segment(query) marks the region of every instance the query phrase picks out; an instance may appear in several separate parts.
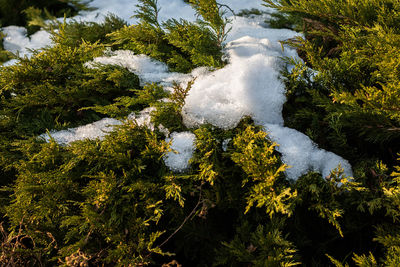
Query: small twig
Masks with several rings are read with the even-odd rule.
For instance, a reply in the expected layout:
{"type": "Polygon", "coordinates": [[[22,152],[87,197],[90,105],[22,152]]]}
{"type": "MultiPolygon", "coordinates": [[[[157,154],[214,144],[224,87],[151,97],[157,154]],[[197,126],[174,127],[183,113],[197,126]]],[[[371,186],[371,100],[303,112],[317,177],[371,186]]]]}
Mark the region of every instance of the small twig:
{"type": "Polygon", "coordinates": [[[202,189],[203,181],[202,184],[200,186],[199,198],[197,203],[193,209],[190,213],[184,220],[178,228],[164,241],[158,246],[161,247],[171,239],[186,223],[192,216],[196,211],[199,205],[203,203],[204,201],[201,200],[202,196],[202,189]]]}
{"type": "Polygon", "coordinates": [[[218,3],[216,4],[220,7],[224,7],[228,9],[234,16],[236,16],[235,12],[227,5],[218,3]]]}

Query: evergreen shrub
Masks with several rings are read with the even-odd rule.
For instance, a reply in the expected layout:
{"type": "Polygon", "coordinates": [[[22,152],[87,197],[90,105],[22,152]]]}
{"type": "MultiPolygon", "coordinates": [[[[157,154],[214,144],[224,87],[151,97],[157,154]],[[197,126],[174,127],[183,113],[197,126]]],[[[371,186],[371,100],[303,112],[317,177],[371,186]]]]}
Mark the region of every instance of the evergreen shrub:
{"type": "MultiPolygon", "coordinates": [[[[284,107],[285,125],[295,128],[305,133],[321,146],[349,159],[355,170],[354,179],[370,189],[370,193],[361,193],[362,197],[354,200],[359,203],[358,210],[364,212],[363,203],[365,195],[371,194],[368,198],[372,206],[369,210],[371,223],[375,228],[376,236],[373,240],[381,244],[381,250],[354,252],[353,261],[349,261],[341,254],[339,260],[329,257],[338,266],[343,266],[345,261],[360,266],[395,266],[398,259],[392,252],[398,249],[391,243],[382,241],[383,236],[390,235],[395,240],[398,227],[380,219],[391,214],[377,212],[380,208],[398,210],[397,204],[385,206],[374,192],[396,191],[397,185],[396,178],[389,176],[398,166],[397,160],[400,149],[400,95],[398,66],[399,34],[399,16],[400,6],[398,2],[389,0],[319,1],[297,1],[285,0],[273,1],[265,0],[267,5],[276,8],[290,18],[301,19],[298,27],[302,27],[304,31],[304,38],[285,41],[296,49],[303,62],[290,60],[296,66],[292,69],[283,71],[283,80],[286,86],[288,101],[284,107]]],[[[346,209],[352,206],[346,202],[346,209]]],[[[354,225],[360,225],[357,218],[354,225]]]]}
{"type": "Polygon", "coordinates": [[[303,22],[305,39],[291,40],[305,62],[295,62],[294,69],[282,71],[288,99],[284,109],[285,124],[304,132],[320,145],[348,158],[353,163],[354,177],[346,177],[340,166],[327,177],[311,171],[293,182],[285,177],[286,166],[265,131],[248,118],[243,118],[236,128],[227,131],[207,124],[188,129],[183,123],[181,112],[194,80],[185,87],[177,84],[168,93],[161,84],[140,85],[137,75],[120,66],[92,64],[93,58],[107,54],[107,49],[130,49],[167,63],[171,70],[187,72],[198,66],[223,67],[223,41],[228,31],[223,6],[212,0],[189,0],[199,15],[199,21],[192,23],[182,20],[158,21],[157,0],[141,0],[136,14],[140,23],[129,26],[117,17],[109,16],[103,24],[74,22],[59,25],[59,33],[53,32],[54,45],[12,66],[0,67],[0,213],[2,217],[0,261],[7,264],[49,266],[267,266],[398,266],[400,262],[400,176],[398,127],[398,54],[397,3],[389,0],[319,1],[265,1],[286,13],[281,21],[303,22]],[[121,125],[114,127],[104,139],[84,140],[61,145],[51,138],[48,143],[37,136],[49,130],[79,126],[106,116],[122,119],[121,125]],[[164,162],[164,156],[172,152],[167,133],[189,131],[196,136],[193,156],[185,172],[172,172],[164,162]],[[150,107],[154,130],[125,118],[129,114],[150,107]]]}

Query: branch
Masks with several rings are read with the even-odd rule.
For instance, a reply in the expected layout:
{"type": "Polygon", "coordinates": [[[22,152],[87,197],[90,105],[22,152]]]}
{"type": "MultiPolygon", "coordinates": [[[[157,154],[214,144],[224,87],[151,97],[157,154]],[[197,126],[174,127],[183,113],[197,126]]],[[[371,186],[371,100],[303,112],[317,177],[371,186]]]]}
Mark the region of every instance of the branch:
{"type": "Polygon", "coordinates": [[[204,183],[203,181],[200,186],[200,190],[198,202],[197,203],[193,209],[190,213],[184,220],[178,228],[164,241],[158,246],[161,247],[165,244],[181,229],[186,223],[189,219],[189,218],[193,216],[193,215],[196,211],[199,205],[203,203],[204,201],[201,200],[202,196],[202,186],[204,183]]]}
{"type": "Polygon", "coordinates": [[[216,4],[220,7],[224,7],[228,9],[234,16],[236,16],[235,12],[227,5],[223,4],[221,4],[217,2],[216,4]]]}

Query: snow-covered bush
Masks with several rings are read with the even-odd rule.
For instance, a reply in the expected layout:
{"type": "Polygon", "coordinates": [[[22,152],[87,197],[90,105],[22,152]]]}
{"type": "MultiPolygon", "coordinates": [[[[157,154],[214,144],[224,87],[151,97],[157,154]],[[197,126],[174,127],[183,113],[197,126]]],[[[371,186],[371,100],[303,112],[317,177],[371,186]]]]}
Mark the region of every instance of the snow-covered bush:
{"type": "MultiPolygon", "coordinates": [[[[272,10],[238,12],[240,8],[261,5],[257,0],[159,0],[128,0],[131,5],[138,4],[130,25],[114,15],[84,13],[98,22],[79,21],[79,16],[59,24],[51,34],[53,43],[39,51],[29,52],[24,45],[50,35],[42,30],[29,41],[25,29],[11,26],[6,46],[27,56],[8,63],[0,69],[0,211],[2,217],[0,262],[11,265],[122,266],[286,266],[304,265],[317,266],[342,265],[351,255],[358,266],[399,265],[400,169],[395,161],[398,150],[398,54],[397,4],[391,1],[316,1],[265,1],[288,13],[269,14],[272,10]],[[292,38],[300,34],[287,29],[270,29],[270,25],[304,30],[304,40],[292,38]],[[178,7],[187,13],[173,18],[161,12],[178,7]],[[226,17],[236,12],[246,17],[226,17]],[[285,62],[283,57],[294,57],[285,62]]],[[[110,1],[114,7],[129,7],[124,1],[94,0],[103,11],[110,1]]]]}

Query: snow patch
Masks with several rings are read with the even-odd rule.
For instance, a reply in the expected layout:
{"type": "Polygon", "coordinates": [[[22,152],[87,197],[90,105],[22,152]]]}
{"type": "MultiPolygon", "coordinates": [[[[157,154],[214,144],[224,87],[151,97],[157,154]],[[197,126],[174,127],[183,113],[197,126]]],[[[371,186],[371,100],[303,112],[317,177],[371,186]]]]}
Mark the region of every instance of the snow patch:
{"type": "Polygon", "coordinates": [[[317,146],[309,137],[304,134],[293,129],[273,124],[266,124],[265,128],[268,133],[271,140],[279,144],[276,148],[282,155],[282,161],[291,167],[285,171],[289,179],[296,179],[302,175],[306,174],[310,170],[321,173],[323,177],[327,177],[333,169],[337,168],[339,163],[343,169],[345,174],[352,177],[352,171],[351,166],[347,161],[335,154],[319,148],[317,146]]]}
{"type": "Polygon", "coordinates": [[[50,140],[50,136],[59,144],[66,145],[72,142],[80,140],[89,139],[93,140],[99,138],[103,138],[108,132],[112,131],[113,127],[111,126],[120,125],[123,123],[118,120],[110,118],[104,118],[104,119],[82,126],[75,128],[70,128],[66,130],[56,131],[51,131],[49,136],[48,134],[43,134],[39,136],[45,139],[48,143],[50,140]]]}
{"type": "Polygon", "coordinates": [[[189,75],[178,73],[172,73],[168,71],[167,65],[159,61],[153,59],[148,56],[144,55],[135,55],[132,51],[128,50],[119,50],[115,51],[109,51],[106,56],[94,58],[94,60],[85,64],[88,67],[95,68],[96,64],[113,65],[121,66],[138,75],[140,79],[141,84],[143,85],[147,83],[162,82],[170,84],[174,80],[184,80],[189,75]]]}
{"type": "MultiPolygon", "coordinates": [[[[135,0],[115,0],[110,2],[109,0],[93,0],[88,6],[96,8],[96,10],[90,11],[82,11],[79,15],[74,17],[74,19],[84,21],[89,21],[102,22],[104,18],[109,12],[117,15],[131,24],[137,23],[137,19],[132,17],[139,1],[135,0]]],[[[182,0],[158,0],[158,5],[160,8],[159,17],[159,21],[165,21],[172,18],[181,18],[190,21],[195,21],[197,17],[193,8],[182,0]]],[[[243,9],[250,9],[254,8],[266,11],[271,11],[271,9],[262,6],[262,1],[258,0],[219,0],[218,3],[226,5],[236,13],[243,9]]],[[[227,11],[227,15],[232,15],[230,10],[226,8],[222,8],[227,11]]]]}
{"type": "Polygon", "coordinates": [[[282,153],[282,161],[292,167],[285,171],[289,179],[296,179],[310,170],[319,171],[323,176],[327,176],[340,164],[347,176],[352,176],[351,166],[346,160],[332,153],[319,148],[305,135],[293,129],[283,127],[282,107],[286,100],[284,86],[279,79],[279,71],[282,65],[281,57],[287,56],[296,57],[295,50],[286,48],[283,50],[279,41],[294,37],[298,33],[288,30],[276,30],[263,28],[260,21],[247,18],[237,18],[233,23],[232,31],[228,38],[227,51],[230,62],[225,68],[201,75],[197,78],[186,100],[182,115],[186,126],[193,127],[206,123],[225,129],[233,129],[244,116],[251,116],[257,125],[265,125],[271,139],[280,145],[277,150],[282,153]]]}
{"type": "Polygon", "coordinates": [[[7,36],[3,40],[4,49],[16,54],[19,53],[20,57],[27,56],[32,56],[30,49],[40,49],[46,46],[51,44],[50,33],[43,30],[39,31],[35,33],[29,37],[27,37],[27,32],[26,28],[17,26],[9,26],[2,28],[2,32],[7,36]]]}
{"type": "MultiPolygon", "coordinates": [[[[81,21],[85,21],[102,22],[107,14],[111,13],[116,15],[131,24],[137,23],[137,18],[131,18],[137,8],[136,7],[140,2],[136,0],[93,0],[88,6],[96,8],[96,10],[90,11],[81,11],[79,15],[74,17],[75,20],[81,21]]],[[[195,21],[195,11],[186,3],[182,0],[158,0],[158,5],[161,9],[158,15],[160,21],[164,21],[171,18],[183,18],[191,21],[195,21]]]]}
{"type": "Polygon", "coordinates": [[[204,123],[209,123],[225,129],[233,128],[245,116],[252,116],[257,123],[270,123],[283,124],[283,120],[281,114],[282,107],[286,99],[283,85],[278,79],[279,62],[276,57],[271,56],[277,52],[268,48],[268,39],[257,39],[246,36],[228,44],[227,50],[229,54],[231,63],[224,68],[213,72],[207,75],[203,75],[197,78],[191,89],[186,99],[186,103],[183,110],[184,123],[190,127],[204,123]]]}
{"type": "MultiPolygon", "coordinates": [[[[124,122],[119,120],[111,118],[104,118],[100,120],[86,125],[85,125],[74,128],[70,128],[65,130],[57,131],[51,131],[49,136],[47,133],[41,134],[39,137],[44,139],[46,142],[50,142],[50,135],[56,142],[62,145],[67,145],[75,141],[88,139],[92,140],[97,139],[103,139],[107,134],[113,130],[113,126],[120,125],[124,122]]],[[[126,118],[129,120],[133,120],[140,126],[145,126],[154,131],[154,126],[151,122],[151,118],[150,115],[154,108],[150,107],[143,110],[138,114],[132,113],[126,118]]],[[[168,134],[167,130],[160,125],[160,131],[168,134]]]]}
{"type": "Polygon", "coordinates": [[[169,152],[164,158],[165,164],[173,171],[178,172],[182,172],[186,170],[189,166],[189,161],[192,157],[195,150],[195,139],[196,139],[194,134],[190,132],[182,132],[178,133],[174,131],[171,135],[170,139],[166,139],[166,141],[173,140],[170,148],[174,151],[169,152]]]}

